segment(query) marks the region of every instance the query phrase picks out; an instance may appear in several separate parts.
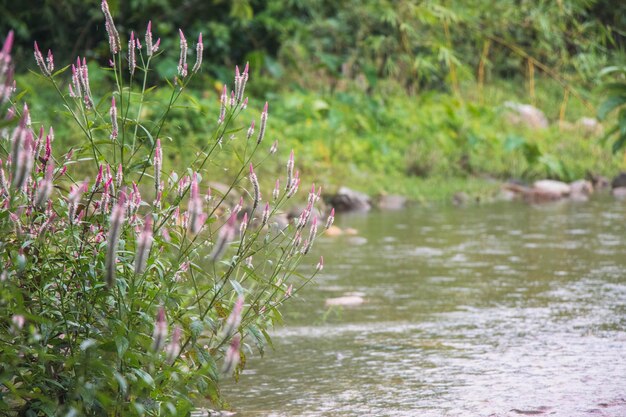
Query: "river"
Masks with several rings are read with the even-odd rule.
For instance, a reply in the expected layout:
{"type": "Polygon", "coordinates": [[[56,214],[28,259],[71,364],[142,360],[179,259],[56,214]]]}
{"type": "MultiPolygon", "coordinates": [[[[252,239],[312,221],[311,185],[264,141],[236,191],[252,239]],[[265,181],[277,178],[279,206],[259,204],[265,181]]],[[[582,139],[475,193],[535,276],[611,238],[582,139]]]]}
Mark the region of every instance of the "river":
{"type": "Polygon", "coordinates": [[[505,203],[466,207],[415,208],[394,212],[379,212],[339,216],[336,225],[358,229],[357,235],[319,239],[315,253],[302,268],[311,270],[321,253],[327,265],[318,280],[301,291],[285,310],[285,325],[273,331],[275,350],[269,349],[263,358],[252,354],[239,383],[227,383],[222,392],[239,416],[443,416],[502,417],[526,415],[626,417],[626,204],[608,199],[599,199],[584,203],[565,202],[539,206],[505,203]],[[347,294],[362,296],[365,303],[352,307],[325,307],[325,300],[347,294]]]}

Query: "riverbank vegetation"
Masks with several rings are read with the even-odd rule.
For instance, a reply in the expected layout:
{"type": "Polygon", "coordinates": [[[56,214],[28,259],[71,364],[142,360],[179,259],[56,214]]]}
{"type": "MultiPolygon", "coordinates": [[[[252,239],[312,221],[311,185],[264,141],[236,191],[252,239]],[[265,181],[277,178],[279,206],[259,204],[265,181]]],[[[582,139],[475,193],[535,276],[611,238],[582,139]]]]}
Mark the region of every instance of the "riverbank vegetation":
{"type": "MultiPolygon", "coordinates": [[[[191,1],[179,8],[167,1],[151,2],[147,8],[134,1],[111,6],[130,23],[151,19],[163,34],[174,33],[182,22],[205,33],[207,65],[171,115],[173,130],[167,133],[175,144],[201,143],[212,127],[197,120],[218,108],[223,76],[235,63],[250,62],[255,85],[250,90],[252,103],[272,102],[273,140],[278,140],[280,156],[286,157],[293,148],[301,155],[302,169],[330,190],[344,184],[373,194],[401,193],[419,200],[445,199],[458,190],[490,194],[497,182],[512,179],[526,181],[545,177],[569,181],[591,175],[612,175],[623,167],[624,159],[601,140],[606,130],[594,121],[599,103],[606,97],[598,85],[612,77],[600,73],[604,67],[623,61],[625,26],[611,2],[578,0],[545,3],[504,1],[497,4],[480,0],[469,2],[398,1],[292,2],[242,0],[203,7],[191,1]],[[538,125],[517,119],[507,104],[531,104],[546,115],[545,124],[538,125]]],[[[60,55],[87,45],[98,59],[105,47],[98,32],[85,29],[79,38],[67,37],[63,30],[38,21],[39,17],[23,12],[8,14],[26,36],[47,35],[62,45],[60,55]]],[[[46,2],[47,15],[57,16],[66,12],[85,27],[94,19],[86,6],[72,8],[46,2]]],[[[34,76],[25,75],[18,79],[43,111],[51,109],[34,76]]],[[[152,76],[173,77],[174,60],[171,56],[155,67],[152,76]]],[[[174,48],[173,40],[164,40],[163,48],[174,48]]],[[[189,157],[178,149],[175,159],[189,157]]],[[[69,142],[77,135],[70,133],[65,136],[69,142]]],[[[95,60],[105,66],[105,58],[95,60]]]]}
{"type": "Polygon", "coordinates": [[[320,197],[314,186],[305,198],[309,201],[295,225],[288,224],[278,212],[302,188],[293,153],[274,188],[261,188],[257,171],[275,153],[267,139],[268,102],[258,109],[249,105],[245,91],[249,77],[248,66],[236,69],[230,95],[224,87],[220,105],[205,121],[212,129],[197,147],[185,142],[186,157],[164,165],[164,155],[171,144],[161,134],[169,130],[169,119],[186,87],[202,67],[203,42],[201,33],[192,44],[181,29],[177,35],[179,42],[178,58],[175,79],[160,88],[156,102],[150,93],[155,87],[148,80],[151,66],[161,58],[160,42],[148,22],[144,35],[130,34],[129,42],[122,42],[106,0],[102,5],[111,57],[109,68],[90,67],[83,56],[58,70],[53,51],[44,54],[35,42],[34,56],[39,73],[37,90],[55,110],[38,113],[42,102],[13,84],[13,31],[9,31],[0,50],[0,109],[3,120],[0,133],[0,359],[0,413],[13,416],[186,416],[205,400],[223,408],[220,385],[224,378],[238,377],[250,352],[262,352],[271,339],[266,331],[281,319],[280,307],[323,268],[323,258],[309,266],[307,273],[295,269],[311,248],[317,235],[332,224],[333,216],[318,217],[316,205],[320,197]],[[209,181],[220,168],[232,168],[227,188],[213,187],[209,181]],[[217,154],[226,150],[238,160],[223,167],[217,154]],[[63,127],[55,131],[55,120],[63,127]],[[31,99],[40,106],[26,104],[31,99]]]}

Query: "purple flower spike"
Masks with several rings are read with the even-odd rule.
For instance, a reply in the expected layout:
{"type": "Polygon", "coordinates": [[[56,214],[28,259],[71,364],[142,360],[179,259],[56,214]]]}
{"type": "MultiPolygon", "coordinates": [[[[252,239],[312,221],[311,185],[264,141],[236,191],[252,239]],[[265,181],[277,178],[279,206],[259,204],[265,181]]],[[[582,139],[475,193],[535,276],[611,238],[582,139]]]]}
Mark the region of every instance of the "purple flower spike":
{"type": "Polygon", "coordinates": [[[130,40],[129,38],[128,47],[128,55],[129,69],[131,76],[133,76],[136,68],[136,47],[135,36],[133,31],[131,31],[130,40]]]}
{"type": "Polygon", "coordinates": [[[171,365],[176,359],[180,353],[181,349],[180,342],[182,332],[180,327],[176,326],[173,331],[172,335],[172,339],[170,343],[166,347],[166,362],[171,365]]]}
{"type": "Polygon", "coordinates": [[[164,307],[160,307],[156,317],[154,330],[153,335],[153,339],[152,348],[153,352],[157,352],[161,350],[165,344],[165,339],[166,341],[168,331],[167,324],[164,307]]]}
{"type": "Polygon", "coordinates": [[[178,74],[184,79],[187,75],[187,62],[186,64],[188,46],[187,41],[182,30],[179,28],[180,44],[180,54],[178,68],[178,74]]]}
{"type": "Polygon", "coordinates": [[[260,188],[257,176],[256,175],[253,168],[253,164],[250,164],[250,175],[249,177],[253,187],[254,196],[253,207],[253,211],[256,209],[261,199],[260,188]]]}
{"type": "Polygon", "coordinates": [[[324,265],[324,261],[323,256],[320,256],[320,259],[316,267],[316,272],[319,272],[323,270],[324,265]]]}
{"type": "Polygon", "coordinates": [[[162,152],[160,139],[157,139],[155,150],[154,161],[153,159],[154,171],[155,189],[157,194],[161,191],[160,187],[161,181],[162,159],[162,152]]]}
{"type": "Polygon", "coordinates": [[[239,363],[240,359],[240,355],[239,351],[240,345],[240,338],[237,334],[232,340],[230,345],[226,353],[225,358],[224,364],[222,370],[223,374],[227,375],[231,374],[239,363]]]}
{"type": "Polygon", "coordinates": [[[49,77],[51,74],[40,50],[36,41],[34,43],[34,54],[37,65],[38,66],[40,70],[44,75],[49,77]]]}
{"type": "Polygon", "coordinates": [[[213,250],[209,258],[214,262],[221,258],[226,250],[229,242],[233,240],[236,232],[235,227],[237,212],[233,212],[227,222],[221,228],[216,242],[213,250]]]}
{"type": "Polygon", "coordinates": [[[285,190],[288,191],[292,188],[293,175],[294,163],[294,151],[292,150],[288,161],[287,164],[287,177],[286,186],[285,190]]]}
{"type": "Polygon", "coordinates": [[[48,50],[48,52],[46,60],[47,67],[49,72],[52,73],[54,70],[54,59],[53,54],[51,50],[48,50]]]}
{"type": "Polygon", "coordinates": [[[110,12],[108,4],[106,0],[103,0],[101,5],[103,13],[105,17],[105,28],[107,32],[109,40],[110,50],[113,55],[117,54],[121,49],[121,44],[119,34],[114,23],[112,16],[110,12]]]}
{"type": "Polygon", "coordinates": [[[137,251],[136,255],[134,269],[135,267],[135,274],[142,274],[145,269],[146,264],[153,240],[152,231],[152,218],[148,215],[145,220],[144,227],[142,231],[137,240],[137,251]]]}
{"type": "Polygon", "coordinates": [[[270,214],[270,206],[268,202],[267,202],[264,209],[262,217],[262,225],[266,225],[268,223],[270,214]]]}
{"type": "Polygon", "coordinates": [[[202,62],[203,48],[202,33],[200,33],[198,37],[198,42],[196,46],[196,61],[192,69],[192,72],[195,73],[199,71],[201,67],[202,62]]]}
{"type": "Polygon", "coordinates": [[[257,140],[257,144],[260,144],[264,137],[266,128],[268,113],[268,102],[265,102],[265,105],[262,113],[261,116],[260,128],[259,133],[257,140]]]}
{"type": "Polygon", "coordinates": [[[332,225],[334,221],[335,214],[335,210],[336,209],[332,208],[330,213],[328,217],[325,225],[325,229],[329,229],[332,225]]]}
{"type": "Polygon", "coordinates": [[[110,219],[110,224],[109,233],[107,237],[107,250],[105,262],[105,275],[107,287],[111,289],[115,283],[116,261],[117,249],[125,217],[125,198],[121,197],[125,194],[121,194],[116,205],[113,210],[110,219]]]}
{"type": "Polygon", "coordinates": [[[153,44],[152,33],[151,29],[152,23],[153,22],[149,21],[147,27],[147,29],[145,35],[146,48],[146,52],[149,57],[153,55],[153,44]]]}
{"type": "Polygon", "coordinates": [[[116,98],[112,97],[110,113],[111,123],[112,128],[111,129],[110,139],[115,140],[118,136],[118,130],[117,111],[115,99],[116,98]]]}
{"type": "Polygon", "coordinates": [[[255,121],[253,120],[250,125],[249,130],[248,128],[246,139],[249,140],[252,135],[253,135],[255,126],[255,121]]]}

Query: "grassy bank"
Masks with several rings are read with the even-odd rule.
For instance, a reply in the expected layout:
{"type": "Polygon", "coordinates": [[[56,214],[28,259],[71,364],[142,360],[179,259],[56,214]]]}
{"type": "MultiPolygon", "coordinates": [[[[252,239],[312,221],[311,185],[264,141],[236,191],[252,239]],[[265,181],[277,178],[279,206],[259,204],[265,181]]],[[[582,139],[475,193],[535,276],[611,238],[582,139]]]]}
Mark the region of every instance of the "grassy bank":
{"type": "MultiPolygon", "coordinates": [[[[329,192],[343,185],[372,194],[403,194],[417,201],[448,201],[455,192],[464,191],[472,197],[487,198],[497,192],[498,182],[514,179],[530,181],[540,178],[552,178],[568,181],[583,178],[589,173],[612,176],[624,165],[620,157],[612,155],[609,146],[601,142],[601,132],[588,131],[576,122],[582,117],[593,117],[593,101],[585,103],[573,97],[564,103],[564,90],[552,80],[538,80],[535,90],[535,105],[544,111],[549,122],[548,128],[536,129],[509,122],[504,102],[528,103],[528,92],[522,79],[495,82],[481,89],[474,83],[463,85],[459,94],[431,91],[410,97],[392,85],[371,96],[355,88],[333,93],[321,93],[292,88],[251,98],[250,109],[259,109],[266,97],[270,102],[270,117],[266,145],[268,150],[275,139],[279,144],[278,159],[266,165],[260,176],[264,189],[272,188],[275,177],[283,175],[284,163],[293,148],[303,176],[323,185],[329,192]]],[[[206,141],[214,127],[219,111],[219,85],[209,84],[208,88],[198,88],[186,96],[168,117],[172,120],[170,128],[161,134],[162,138],[173,143],[175,151],[166,157],[166,165],[179,166],[187,164],[206,141]]],[[[25,75],[18,80],[18,88],[23,89],[37,119],[54,121],[58,140],[79,147],[81,135],[65,123],[54,103],[56,99],[50,88],[34,75],[25,75]]],[[[167,87],[149,93],[143,112],[151,112],[151,104],[169,99],[167,87]]],[[[214,166],[235,167],[238,163],[236,151],[220,155],[214,166]]],[[[227,168],[214,171],[214,181],[227,182],[231,175],[227,168]]],[[[252,119],[258,120],[258,113],[242,114],[242,127],[252,119]]],[[[102,97],[101,106],[105,112],[108,99],[102,97]]]]}

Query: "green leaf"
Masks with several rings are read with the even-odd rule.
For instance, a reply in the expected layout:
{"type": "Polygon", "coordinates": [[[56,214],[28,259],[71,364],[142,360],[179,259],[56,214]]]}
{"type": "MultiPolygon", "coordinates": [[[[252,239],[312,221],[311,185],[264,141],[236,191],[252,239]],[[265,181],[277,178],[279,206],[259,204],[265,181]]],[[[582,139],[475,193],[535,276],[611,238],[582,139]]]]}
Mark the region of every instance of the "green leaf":
{"type": "Polygon", "coordinates": [[[118,383],[120,391],[124,394],[126,394],[128,390],[128,384],[126,380],[122,375],[117,372],[114,372],[114,376],[116,380],[118,383]]]}
{"type": "Polygon", "coordinates": [[[620,131],[620,135],[626,135],[626,108],[622,108],[624,109],[621,109],[618,115],[618,124],[620,131]]]}
{"type": "Polygon", "coordinates": [[[613,143],[612,148],[612,150],[614,154],[618,152],[619,150],[623,148],[626,143],[626,135],[622,135],[613,143]]]}
{"type": "Polygon", "coordinates": [[[92,339],[85,339],[80,345],[80,349],[83,351],[85,351],[91,347],[92,347],[97,344],[96,340],[92,339]]]}
{"type": "Polygon", "coordinates": [[[616,72],[621,73],[625,73],[626,75],[626,66],[621,66],[623,67],[617,66],[610,66],[602,69],[598,74],[599,77],[616,72]]]}
{"type": "Polygon", "coordinates": [[[626,104],[626,96],[616,95],[618,96],[612,96],[608,98],[599,106],[597,114],[599,120],[604,120],[609,113],[620,106],[626,104]]]}
{"type": "Polygon", "coordinates": [[[141,369],[136,368],[132,370],[145,384],[153,388],[155,387],[155,385],[154,380],[150,374],[145,371],[141,369]]]}
{"type": "Polygon", "coordinates": [[[235,291],[239,296],[243,296],[245,292],[244,288],[236,281],[231,279],[230,282],[232,286],[235,291]]]}
{"type": "Polygon", "coordinates": [[[274,346],[271,338],[269,334],[266,329],[261,329],[261,331],[263,334],[268,345],[273,349],[274,349],[274,346]]]}
{"type": "Polygon", "coordinates": [[[129,341],[123,336],[119,335],[115,337],[115,342],[117,349],[118,355],[120,358],[124,356],[124,354],[128,348],[129,346],[129,341]]]}
{"type": "Polygon", "coordinates": [[[196,320],[191,323],[189,327],[192,335],[195,339],[196,338],[201,334],[204,329],[204,323],[200,320],[196,320]]]}

